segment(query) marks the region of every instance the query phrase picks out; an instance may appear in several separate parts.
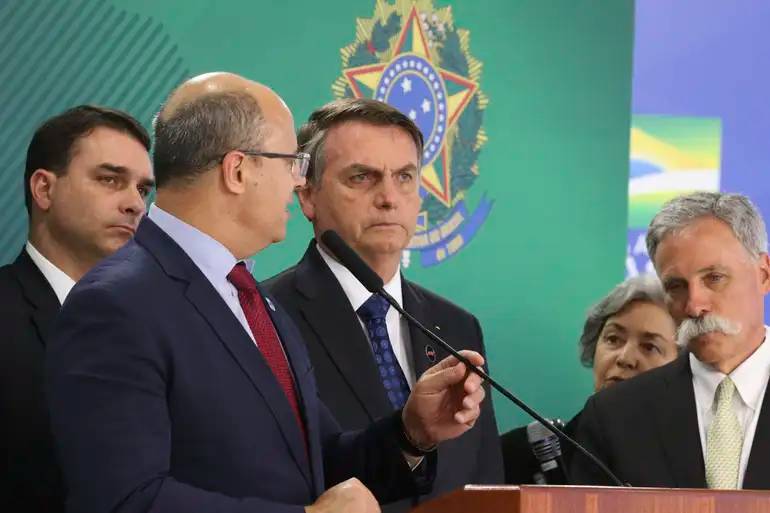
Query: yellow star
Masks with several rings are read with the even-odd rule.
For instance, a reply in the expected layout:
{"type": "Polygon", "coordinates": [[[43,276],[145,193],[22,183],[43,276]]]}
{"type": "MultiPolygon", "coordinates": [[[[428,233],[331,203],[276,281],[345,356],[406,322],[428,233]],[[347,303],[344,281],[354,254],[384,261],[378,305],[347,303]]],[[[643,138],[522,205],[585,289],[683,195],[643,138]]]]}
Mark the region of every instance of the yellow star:
{"type": "MultiPolygon", "coordinates": [[[[478,89],[478,84],[467,78],[438,67],[433,63],[430,45],[424,34],[422,25],[416,7],[412,6],[391,53],[391,60],[377,64],[344,69],[343,73],[355,97],[379,98],[387,101],[389,93],[396,83],[390,77],[399,78],[392,65],[396,63],[399,69],[404,56],[413,56],[419,68],[420,63],[430,62],[430,76],[436,80],[426,82],[428,90],[433,93],[434,105],[444,109],[432,118],[434,132],[430,134],[422,133],[425,140],[425,151],[423,155],[422,187],[449,208],[452,202],[451,189],[451,166],[448,135],[472,97],[478,89]],[[388,69],[388,76],[382,77],[388,69]],[[435,91],[431,90],[432,83],[435,91]]],[[[402,79],[401,83],[405,94],[411,88],[412,82],[404,84],[402,79]]],[[[417,104],[417,109],[422,108],[423,113],[428,113],[431,109],[423,104],[417,104]]],[[[418,73],[408,70],[411,75],[416,75],[418,79],[422,77],[418,73]]],[[[414,119],[416,112],[412,112],[410,117],[414,119]]],[[[410,111],[403,114],[410,115],[410,111]]]]}

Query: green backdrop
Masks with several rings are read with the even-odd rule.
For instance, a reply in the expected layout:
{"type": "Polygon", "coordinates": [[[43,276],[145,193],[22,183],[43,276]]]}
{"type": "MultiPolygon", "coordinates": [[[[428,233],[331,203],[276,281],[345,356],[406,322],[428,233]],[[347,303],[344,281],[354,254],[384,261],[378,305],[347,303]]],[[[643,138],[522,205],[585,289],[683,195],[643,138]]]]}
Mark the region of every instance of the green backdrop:
{"type": "MultiPolygon", "coordinates": [[[[479,84],[489,101],[482,123],[488,139],[478,158],[479,177],[467,195],[470,204],[485,193],[495,204],[473,240],[453,257],[436,266],[423,267],[415,260],[404,272],[414,280],[450,298],[478,316],[483,325],[493,375],[548,416],[569,417],[579,409],[591,388],[590,373],[578,365],[576,342],[586,308],[623,277],[626,227],[633,22],[633,0],[598,2],[586,0],[471,0],[449,2],[436,0],[435,8],[451,5],[455,26],[470,31],[470,53],[484,64],[479,84]]],[[[45,118],[79,102],[101,103],[128,110],[149,127],[154,112],[169,90],[186,77],[208,71],[229,70],[269,84],[285,98],[300,123],[312,109],[333,98],[331,85],[341,73],[340,49],[355,40],[357,18],[372,18],[375,0],[284,1],[140,0],[0,0],[0,264],[13,260],[25,239],[26,227],[21,180],[25,150],[34,127],[45,118]]],[[[297,261],[305,248],[311,230],[295,207],[286,240],[257,256],[256,275],[264,279],[297,261]]],[[[495,396],[500,427],[504,430],[525,420],[514,408],[495,396]]]]}

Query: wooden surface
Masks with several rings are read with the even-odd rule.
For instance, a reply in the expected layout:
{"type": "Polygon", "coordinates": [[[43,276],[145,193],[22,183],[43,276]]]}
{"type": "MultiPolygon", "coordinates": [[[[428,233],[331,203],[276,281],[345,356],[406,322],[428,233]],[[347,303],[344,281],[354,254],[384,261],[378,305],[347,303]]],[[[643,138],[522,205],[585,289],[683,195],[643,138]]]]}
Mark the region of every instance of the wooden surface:
{"type": "Polygon", "coordinates": [[[760,491],[723,491],[700,489],[626,488],[610,487],[543,486],[467,486],[431,501],[424,503],[413,509],[411,513],[770,513],[770,492],[760,491]]]}

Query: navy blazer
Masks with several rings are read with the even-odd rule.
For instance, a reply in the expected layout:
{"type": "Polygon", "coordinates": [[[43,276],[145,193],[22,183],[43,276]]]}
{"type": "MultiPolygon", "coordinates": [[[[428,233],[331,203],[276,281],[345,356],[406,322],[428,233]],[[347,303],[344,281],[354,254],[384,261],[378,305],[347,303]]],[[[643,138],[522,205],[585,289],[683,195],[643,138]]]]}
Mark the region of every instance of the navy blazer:
{"type": "Polygon", "coordinates": [[[343,433],[319,399],[310,362],[297,329],[275,300],[268,309],[282,342],[293,373],[308,437],[307,447],[286,398],[259,351],[216,290],[182,249],[147,217],[141,223],[134,240],[90,271],[71,292],[61,311],[47,357],[48,387],[52,426],[68,491],[67,511],[82,513],[127,512],[301,512],[329,486],[355,475],[383,502],[393,500],[430,487],[436,459],[430,457],[426,471],[411,473],[397,445],[395,431],[400,425],[395,415],[377,421],[365,430],[343,433]]]}
{"type": "MultiPolygon", "coordinates": [[[[684,351],[676,360],[600,391],[588,399],[578,424],[575,439],[606,464],[622,481],[638,487],[687,488],[706,488],[705,467],[701,445],[688,351],[684,351]]],[[[761,408],[742,487],[746,489],[769,490],[770,485],[770,395],[766,393],[761,408]]],[[[572,459],[570,471],[573,484],[590,485],[609,485],[613,484],[596,465],[577,451],[572,459]]]]}

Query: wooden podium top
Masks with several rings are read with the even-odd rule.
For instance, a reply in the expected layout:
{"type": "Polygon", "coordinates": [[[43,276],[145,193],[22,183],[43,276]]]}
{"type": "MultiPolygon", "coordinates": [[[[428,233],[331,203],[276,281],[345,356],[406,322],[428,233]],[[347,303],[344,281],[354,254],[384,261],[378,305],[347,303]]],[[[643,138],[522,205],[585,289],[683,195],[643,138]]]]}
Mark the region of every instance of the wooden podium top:
{"type": "Polygon", "coordinates": [[[413,508],[412,513],[770,513],[770,492],[747,490],[676,489],[564,486],[480,486],[470,485],[413,508]]]}

